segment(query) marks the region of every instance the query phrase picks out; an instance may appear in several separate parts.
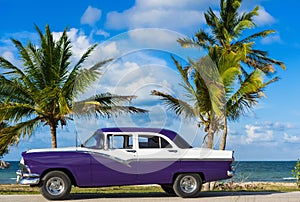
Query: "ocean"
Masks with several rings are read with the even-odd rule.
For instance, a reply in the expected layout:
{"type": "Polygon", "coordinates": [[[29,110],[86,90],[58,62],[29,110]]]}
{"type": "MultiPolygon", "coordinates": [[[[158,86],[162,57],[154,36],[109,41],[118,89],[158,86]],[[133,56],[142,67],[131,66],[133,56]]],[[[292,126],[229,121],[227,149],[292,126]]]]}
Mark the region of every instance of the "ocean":
{"type": "MultiPolygon", "coordinates": [[[[295,165],[297,161],[238,161],[233,164],[236,168],[235,171],[236,173],[234,177],[229,180],[236,182],[250,182],[254,181],[267,182],[296,182],[296,179],[292,177],[291,172],[295,165]]],[[[15,161],[10,161],[10,169],[0,169],[0,184],[16,184],[16,172],[19,168],[19,162],[15,161]]]]}

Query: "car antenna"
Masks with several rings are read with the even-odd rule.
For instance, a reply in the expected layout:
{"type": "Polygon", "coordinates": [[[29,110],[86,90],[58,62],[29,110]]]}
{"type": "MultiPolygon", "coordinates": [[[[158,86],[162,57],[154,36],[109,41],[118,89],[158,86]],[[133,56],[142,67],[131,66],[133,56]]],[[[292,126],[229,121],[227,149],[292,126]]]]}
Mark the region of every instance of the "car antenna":
{"type": "Polygon", "coordinates": [[[76,138],[75,136],[76,141],[75,139],[75,145],[77,151],[78,143],[78,134],[76,128],[75,130],[75,134],[76,138]]]}

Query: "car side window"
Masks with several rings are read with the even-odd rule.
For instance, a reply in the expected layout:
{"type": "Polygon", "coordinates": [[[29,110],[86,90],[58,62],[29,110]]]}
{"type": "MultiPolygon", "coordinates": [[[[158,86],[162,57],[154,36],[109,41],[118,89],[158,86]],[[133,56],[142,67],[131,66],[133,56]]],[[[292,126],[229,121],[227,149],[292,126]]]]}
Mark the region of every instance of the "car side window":
{"type": "Polygon", "coordinates": [[[139,148],[144,149],[162,148],[172,148],[171,144],[168,141],[161,137],[157,136],[139,135],[138,140],[139,148]]]}
{"type": "Polygon", "coordinates": [[[117,135],[111,134],[110,134],[107,136],[108,140],[108,148],[111,149],[132,149],[133,147],[133,139],[132,135],[123,135],[115,134],[117,135]]]}

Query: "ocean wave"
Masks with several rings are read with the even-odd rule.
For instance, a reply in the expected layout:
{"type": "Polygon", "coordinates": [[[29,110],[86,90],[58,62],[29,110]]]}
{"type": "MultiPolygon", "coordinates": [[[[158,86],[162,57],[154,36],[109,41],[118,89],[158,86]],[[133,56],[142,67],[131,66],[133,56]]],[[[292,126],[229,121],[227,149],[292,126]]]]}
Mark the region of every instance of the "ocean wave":
{"type": "Polygon", "coordinates": [[[292,177],[285,177],[281,179],[285,180],[296,180],[298,178],[292,177]]]}

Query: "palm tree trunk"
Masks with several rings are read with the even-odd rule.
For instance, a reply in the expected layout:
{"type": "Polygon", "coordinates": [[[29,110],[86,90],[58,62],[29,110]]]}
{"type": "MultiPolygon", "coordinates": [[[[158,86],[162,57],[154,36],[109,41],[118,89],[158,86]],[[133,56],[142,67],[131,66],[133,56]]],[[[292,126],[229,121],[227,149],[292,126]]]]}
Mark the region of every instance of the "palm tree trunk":
{"type": "MultiPolygon", "coordinates": [[[[207,135],[207,148],[213,149],[213,142],[215,130],[215,125],[214,121],[211,121],[209,125],[209,127],[207,135]]],[[[203,190],[205,191],[209,191],[213,190],[215,183],[213,182],[208,182],[203,185],[203,190]]]]}
{"type": "MultiPolygon", "coordinates": [[[[211,128],[208,130],[207,139],[207,147],[211,149],[213,148],[213,137],[214,133],[212,129],[211,128]]],[[[211,189],[211,182],[208,182],[203,185],[203,190],[206,191],[210,191],[211,189]]]]}
{"type": "Polygon", "coordinates": [[[227,119],[225,115],[224,117],[224,127],[221,141],[220,146],[220,150],[225,150],[226,146],[227,132],[228,134],[227,125],[227,119]]]}
{"type": "Polygon", "coordinates": [[[208,134],[207,135],[208,142],[207,143],[207,147],[212,149],[213,147],[213,133],[209,130],[208,134]]]}
{"type": "Polygon", "coordinates": [[[57,133],[56,128],[56,124],[54,123],[50,123],[50,129],[52,140],[52,148],[57,148],[57,140],[56,135],[57,133]]]}

